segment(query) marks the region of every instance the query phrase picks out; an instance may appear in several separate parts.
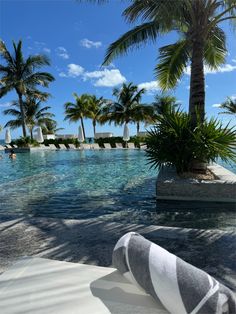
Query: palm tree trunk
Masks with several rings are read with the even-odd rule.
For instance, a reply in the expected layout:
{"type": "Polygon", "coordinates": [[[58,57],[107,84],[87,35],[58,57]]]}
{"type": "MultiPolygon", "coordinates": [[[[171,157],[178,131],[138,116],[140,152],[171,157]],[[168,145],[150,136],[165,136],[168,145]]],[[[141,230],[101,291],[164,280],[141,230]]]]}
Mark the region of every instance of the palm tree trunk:
{"type": "Polygon", "coordinates": [[[94,118],[93,122],[93,126],[94,136],[95,139],[96,129],[96,120],[94,118]]]}
{"type": "Polygon", "coordinates": [[[193,48],[191,64],[191,75],[190,86],[189,109],[189,113],[191,117],[191,122],[192,128],[196,127],[197,123],[198,115],[201,123],[204,121],[205,113],[205,85],[204,68],[203,59],[204,55],[203,48],[203,41],[199,40],[195,40],[193,43],[193,48]]]}
{"type": "Polygon", "coordinates": [[[138,136],[140,129],[140,124],[141,123],[137,122],[137,136],[138,136]]]}
{"type": "Polygon", "coordinates": [[[83,117],[81,117],[81,124],[84,136],[85,140],[86,140],[85,128],[84,127],[83,117]]]}
{"type": "Polygon", "coordinates": [[[22,94],[18,92],[19,102],[21,114],[22,127],[23,137],[26,137],[27,135],[26,128],[25,117],[25,113],[23,103],[22,94]]]}
{"type": "Polygon", "coordinates": [[[30,128],[30,135],[32,141],[33,139],[33,128],[30,128]]]}

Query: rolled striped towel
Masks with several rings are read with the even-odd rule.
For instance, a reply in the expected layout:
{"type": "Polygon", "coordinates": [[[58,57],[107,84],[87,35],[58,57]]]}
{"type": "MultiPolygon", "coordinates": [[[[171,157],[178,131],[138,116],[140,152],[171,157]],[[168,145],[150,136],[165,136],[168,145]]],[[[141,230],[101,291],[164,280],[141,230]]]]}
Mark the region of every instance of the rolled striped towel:
{"type": "Polygon", "coordinates": [[[161,247],[149,241],[137,233],[130,232],[124,235],[117,243],[113,252],[113,265],[129,280],[135,283],[147,293],[163,304],[168,311],[173,314],[236,314],[236,301],[233,292],[205,272],[184,261],[161,247]]]}

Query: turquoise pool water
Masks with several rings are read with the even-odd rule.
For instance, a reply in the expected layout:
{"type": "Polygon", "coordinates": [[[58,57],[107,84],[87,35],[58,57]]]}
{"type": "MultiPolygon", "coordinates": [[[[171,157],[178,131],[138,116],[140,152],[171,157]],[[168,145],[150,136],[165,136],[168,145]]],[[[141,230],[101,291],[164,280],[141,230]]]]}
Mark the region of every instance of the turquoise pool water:
{"type": "MultiPolygon", "coordinates": [[[[134,150],[110,150],[106,151],[41,151],[23,154],[18,154],[16,160],[10,160],[6,154],[0,161],[0,211],[1,219],[17,215],[23,215],[77,219],[96,218],[112,221],[163,225],[200,228],[234,229],[236,225],[235,211],[230,210],[227,204],[215,205],[217,204],[189,203],[156,203],[155,196],[155,182],[157,171],[149,169],[144,151],[134,150]]],[[[227,167],[236,173],[236,166],[232,165],[227,167]]]]}

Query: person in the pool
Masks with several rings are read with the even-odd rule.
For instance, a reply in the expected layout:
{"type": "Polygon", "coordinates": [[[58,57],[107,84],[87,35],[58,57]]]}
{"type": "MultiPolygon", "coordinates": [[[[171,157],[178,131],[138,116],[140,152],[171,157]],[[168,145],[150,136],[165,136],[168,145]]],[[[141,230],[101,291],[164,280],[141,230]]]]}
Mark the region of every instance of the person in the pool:
{"type": "Polygon", "coordinates": [[[16,155],[14,151],[15,150],[11,150],[9,156],[10,159],[16,159],[16,155]]]}

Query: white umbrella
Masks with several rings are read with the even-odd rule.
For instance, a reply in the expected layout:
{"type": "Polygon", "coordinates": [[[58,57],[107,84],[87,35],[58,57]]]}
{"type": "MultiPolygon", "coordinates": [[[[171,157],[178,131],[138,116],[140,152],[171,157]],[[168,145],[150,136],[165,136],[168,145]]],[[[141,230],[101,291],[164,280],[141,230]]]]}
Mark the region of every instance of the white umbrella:
{"type": "Polygon", "coordinates": [[[5,142],[6,144],[10,144],[11,142],[11,134],[9,129],[6,129],[5,138],[5,142]]]}
{"type": "Polygon", "coordinates": [[[37,130],[36,141],[39,143],[43,143],[44,141],[43,134],[42,133],[42,129],[40,126],[37,130]]]}
{"type": "Polygon", "coordinates": [[[126,142],[130,140],[129,131],[129,129],[127,123],[125,123],[124,127],[123,136],[123,140],[126,142]]]}
{"type": "Polygon", "coordinates": [[[78,139],[80,143],[83,143],[85,139],[84,137],[84,133],[82,128],[83,127],[79,126],[78,139]]]}

